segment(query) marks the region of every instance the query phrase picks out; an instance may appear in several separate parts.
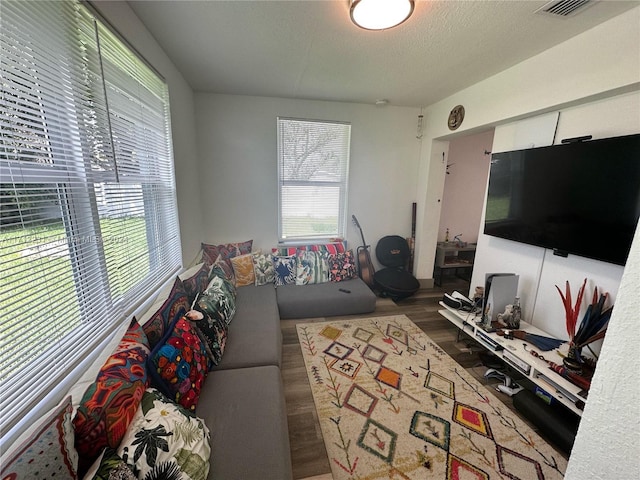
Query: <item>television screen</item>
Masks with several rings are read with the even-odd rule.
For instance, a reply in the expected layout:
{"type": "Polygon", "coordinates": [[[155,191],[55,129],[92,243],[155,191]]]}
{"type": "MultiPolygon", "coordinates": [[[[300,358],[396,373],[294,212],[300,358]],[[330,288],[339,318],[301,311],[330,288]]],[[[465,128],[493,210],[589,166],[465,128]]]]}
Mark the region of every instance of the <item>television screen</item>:
{"type": "Polygon", "coordinates": [[[625,265],[640,213],[640,134],[565,144],[492,154],[486,209],[484,234],[552,249],[559,255],[574,254],[620,265],[625,265]]]}

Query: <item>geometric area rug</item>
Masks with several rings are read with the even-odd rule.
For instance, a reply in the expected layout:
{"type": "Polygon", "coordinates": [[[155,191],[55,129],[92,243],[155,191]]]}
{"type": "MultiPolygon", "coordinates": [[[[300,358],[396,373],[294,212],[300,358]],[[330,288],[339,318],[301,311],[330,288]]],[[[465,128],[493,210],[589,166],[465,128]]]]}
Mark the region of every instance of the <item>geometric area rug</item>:
{"type": "Polygon", "coordinates": [[[563,478],[567,461],[518,418],[486,388],[478,383],[419,328],[404,315],[298,324],[297,331],[334,480],[411,479],[473,480],[496,479],[546,480],[563,478]]]}

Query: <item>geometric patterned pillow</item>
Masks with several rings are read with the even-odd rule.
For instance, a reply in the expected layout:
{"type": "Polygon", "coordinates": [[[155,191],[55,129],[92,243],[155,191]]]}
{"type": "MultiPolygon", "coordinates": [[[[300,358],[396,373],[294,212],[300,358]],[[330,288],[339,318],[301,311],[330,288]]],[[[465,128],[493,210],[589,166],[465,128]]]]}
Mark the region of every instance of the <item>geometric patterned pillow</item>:
{"type": "Polygon", "coordinates": [[[275,284],[278,286],[294,284],[296,283],[296,278],[297,260],[296,256],[281,256],[273,255],[273,259],[275,274],[275,284]]]}
{"type": "Polygon", "coordinates": [[[152,385],[163,393],[170,399],[190,410],[195,411],[201,390],[208,372],[208,356],[206,347],[192,323],[185,316],[176,320],[164,338],[160,341],[149,355],[148,366],[152,385]]]}
{"type": "Polygon", "coordinates": [[[296,285],[303,285],[324,283],[329,281],[329,268],[327,260],[328,253],[319,251],[299,251],[297,257],[297,262],[296,285]]]}
{"type": "Polygon", "coordinates": [[[145,392],[135,417],[116,453],[128,464],[139,479],[163,479],[204,480],[209,475],[211,450],[209,430],[203,420],[168,399],[157,390],[150,388],[145,392]]]}
{"type": "Polygon", "coordinates": [[[210,265],[216,261],[218,257],[230,264],[229,259],[236,256],[251,253],[253,240],[249,240],[244,242],[232,243],[217,245],[213,245],[201,243],[201,245],[203,252],[203,257],[202,261],[210,265]]]}
{"type": "Polygon", "coordinates": [[[25,433],[8,451],[4,453],[0,462],[0,478],[15,480],[28,480],[44,478],[53,478],[62,480],[77,479],[78,454],[74,448],[73,427],[71,419],[73,408],[70,395],[38,422],[38,426],[30,428],[30,433],[25,433]]]}
{"type": "Polygon", "coordinates": [[[253,258],[253,254],[246,254],[231,258],[231,262],[233,267],[234,273],[236,280],[236,287],[251,285],[254,285],[256,279],[254,269],[253,258]]]}
{"type": "Polygon", "coordinates": [[[354,258],[353,250],[347,250],[349,251],[329,255],[328,259],[329,271],[329,278],[333,283],[355,278],[357,276],[354,258]]]}
{"type": "Polygon", "coordinates": [[[144,323],[143,328],[149,340],[150,347],[154,348],[161,339],[165,336],[170,325],[178,318],[179,318],[190,309],[191,302],[180,278],[176,277],[174,284],[167,298],[159,309],[144,323]]]}
{"type": "Polygon", "coordinates": [[[274,283],[275,277],[275,269],[272,257],[270,254],[254,253],[252,258],[255,277],[255,285],[258,286],[274,283]]]}
{"type": "Polygon", "coordinates": [[[79,472],[82,476],[99,455],[105,447],[117,448],[137,409],[141,398],[149,383],[146,366],[146,362],[149,354],[149,345],[145,333],[134,318],[118,346],[101,368],[95,381],[85,391],[73,421],[75,433],[75,447],[80,455],[79,472]]]}

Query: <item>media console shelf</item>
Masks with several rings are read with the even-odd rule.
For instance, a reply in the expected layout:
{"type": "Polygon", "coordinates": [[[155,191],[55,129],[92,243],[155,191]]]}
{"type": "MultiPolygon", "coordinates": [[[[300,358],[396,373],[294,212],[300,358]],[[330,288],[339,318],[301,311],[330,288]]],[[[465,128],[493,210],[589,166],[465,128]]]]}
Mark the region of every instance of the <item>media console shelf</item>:
{"type": "MultiPolygon", "coordinates": [[[[560,375],[550,369],[546,362],[529,353],[533,350],[547,360],[562,365],[563,357],[555,350],[543,352],[533,345],[518,339],[509,340],[494,333],[487,333],[475,323],[481,318],[469,313],[456,310],[440,302],[440,305],[445,308],[438,312],[465,333],[492,352],[503,361],[525,376],[562,404],[578,415],[582,416],[582,410],[577,407],[577,403],[586,402],[586,397],[581,388],[570,382],[560,375]]],[[[520,329],[528,333],[545,336],[551,336],[525,322],[521,322],[520,329]]]]}
{"type": "Polygon", "coordinates": [[[447,269],[455,269],[456,275],[459,269],[469,270],[469,278],[460,277],[466,280],[470,280],[470,272],[473,266],[475,257],[476,244],[468,244],[461,246],[455,242],[438,242],[436,250],[436,256],[434,266],[434,283],[441,287],[443,271],[447,269]]]}

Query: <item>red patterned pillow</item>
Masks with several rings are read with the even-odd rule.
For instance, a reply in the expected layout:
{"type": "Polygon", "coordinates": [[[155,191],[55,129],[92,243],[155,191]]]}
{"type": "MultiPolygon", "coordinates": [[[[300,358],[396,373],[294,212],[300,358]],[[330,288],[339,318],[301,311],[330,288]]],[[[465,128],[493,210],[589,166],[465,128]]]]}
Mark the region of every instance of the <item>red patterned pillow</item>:
{"type": "Polygon", "coordinates": [[[78,468],[81,478],[105,447],[117,448],[121,441],[138,407],[144,392],[149,385],[146,364],[149,353],[149,343],[143,330],[134,317],[127,331],[115,350],[102,367],[94,383],[89,386],[83,396],[73,421],[75,433],[75,445],[80,456],[78,468]]]}
{"type": "Polygon", "coordinates": [[[198,294],[204,291],[208,285],[209,277],[210,267],[205,264],[203,264],[199,270],[192,276],[182,280],[183,287],[189,299],[190,305],[194,301],[198,294]]]}
{"type": "Polygon", "coordinates": [[[328,258],[329,270],[329,280],[333,282],[338,282],[354,278],[357,276],[353,251],[349,250],[341,253],[330,254],[328,258]]]}
{"type": "Polygon", "coordinates": [[[148,364],[152,385],[172,400],[191,411],[195,411],[202,386],[208,372],[208,356],[206,346],[195,327],[185,316],[176,320],[171,328],[149,355],[148,364]]]}
{"type": "Polygon", "coordinates": [[[154,348],[157,344],[165,335],[170,325],[178,318],[185,314],[190,308],[191,303],[188,295],[184,288],[182,281],[177,276],[169,295],[160,308],[144,323],[143,328],[149,342],[150,347],[154,348]]]}
{"type": "Polygon", "coordinates": [[[243,242],[215,245],[200,243],[203,251],[203,257],[202,261],[206,264],[210,265],[214,263],[218,258],[220,256],[222,260],[227,261],[231,258],[239,255],[251,253],[253,240],[243,242]]]}

